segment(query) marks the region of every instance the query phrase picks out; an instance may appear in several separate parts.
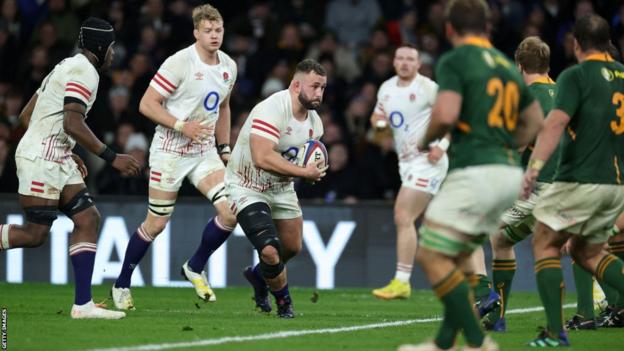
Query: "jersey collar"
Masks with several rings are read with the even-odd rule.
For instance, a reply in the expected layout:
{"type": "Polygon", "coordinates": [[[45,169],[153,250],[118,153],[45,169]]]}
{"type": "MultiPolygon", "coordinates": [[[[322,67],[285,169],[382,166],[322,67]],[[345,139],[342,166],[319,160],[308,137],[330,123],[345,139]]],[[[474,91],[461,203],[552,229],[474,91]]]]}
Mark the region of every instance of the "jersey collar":
{"type": "Polygon", "coordinates": [[[469,36],[465,37],[462,44],[465,45],[472,45],[484,48],[492,48],[492,46],[491,42],[487,39],[481,37],[473,36],[469,36]]]}
{"type": "Polygon", "coordinates": [[[597,53],[595,54],[587,55],[583,61],[596,61],[611,62],[615,60],[607,53],[597,53]]]}
{"type": "Polygon", "coordinates": [[[544,76],[534,80],[530,85],[538,83],[545,84],[555,84],[555,82],[548,76],[544,76]]]}

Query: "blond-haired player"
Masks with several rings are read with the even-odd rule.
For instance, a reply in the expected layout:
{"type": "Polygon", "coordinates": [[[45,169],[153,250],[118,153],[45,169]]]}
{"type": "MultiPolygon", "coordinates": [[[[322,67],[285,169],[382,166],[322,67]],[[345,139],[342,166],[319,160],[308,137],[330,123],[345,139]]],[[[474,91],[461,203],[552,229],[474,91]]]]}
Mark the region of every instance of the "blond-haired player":
{"type": "Polygon", "coordinates": [[[209,257],[228,237],[236,224],[236,220],[227,205],[224,183],[224,162],[228,162],[230,150],[229,144],[230,114],[229,99],[237,74],[235,62],[220,49],[224,33],[223,20],[218,10],[210,5],[200,5],[193,10],[195,43],[169,57],[154,76],[140,103],[140,112],[158,124],[150,151],[149,207],[146,219],[132,236],[126,251],[121,272],[111,292],[116,307],[122,309],[134,308],[134,304],[129,288],[133,270],[143,257],[150,244],[165,228],[174,209],[178,191],[185,176],[215,206],[218,215],[209,221],[204,230],[200,244],[195,253],[182,267],[182,275],[193,284],[198,297],[207,301],[216,301],[215,296],[208,283],[203,269],[209,257]]]}

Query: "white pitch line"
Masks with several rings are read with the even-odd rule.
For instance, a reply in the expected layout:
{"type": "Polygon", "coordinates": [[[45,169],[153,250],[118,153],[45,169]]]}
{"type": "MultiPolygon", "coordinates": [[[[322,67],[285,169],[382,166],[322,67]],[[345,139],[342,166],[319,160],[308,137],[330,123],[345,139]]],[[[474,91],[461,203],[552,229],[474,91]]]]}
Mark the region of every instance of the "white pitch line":
{"type": "MultiPolygon", "coordinates": [[[[87,351],[155,351],[171,349],[207,346],[218,345],[251,341],[275,339],[317,334],[331,334],[349,332],[371,329],[394,327],[415,324],[441,321],[441,318],[428,318],[426,319],[400,320],[400,321],[376,323],[356,326],[305,330],[300,330],[284,331],[254,335],[246,336],[231,336],[212,339],[206,339],[189,342],[182,342],[155,344],[150,344],[134,346],[110,348],[92,349],[87,351]]],[[[512,309],[506,312],[508,314],[520,314],[543,311],[543,307],[531,307],[529,308],[512,309]]],[[[576,304],[565,304],[562,308],[571,308],[576,307],[576,304]]]]}

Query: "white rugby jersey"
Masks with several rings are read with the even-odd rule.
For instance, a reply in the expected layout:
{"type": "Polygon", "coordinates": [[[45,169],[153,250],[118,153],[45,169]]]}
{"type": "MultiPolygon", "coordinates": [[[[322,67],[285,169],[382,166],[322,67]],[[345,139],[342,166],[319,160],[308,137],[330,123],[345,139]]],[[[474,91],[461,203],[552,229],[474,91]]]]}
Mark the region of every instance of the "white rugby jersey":
{"type": "Polygon", "coordinates": [[[409,86],[402,87],[398,86],[399,77],[395,76],[384,82],[379,89],[374,113],[383,115],[388,119],[388,123],[392,130],[397,153],[400,161],[407,161],[419,155],[417,146],[424,136],[428,127],[431,115],[431,110],[437,94],[438,85],[427,77],[417,74],[409,86]]]}
{"type": "Polygon", "coordinates": [[[38,157],[48,161],[63,163],[65,159],[71,155],[71,151],[76,143],[74,139],[64,132],[63,125],[64,114],[63,110],[65,97],[75,98],[83,102],[86,106],[86,114],[90,111],[96,97],[99,80],[98,72],[83,54],[79,53],[60,62],[44,79],[37,92],[38,97],[33,111],[27,131],[20,141],[16,150],[16,156],[33,160],[38,157]]]}
{"type": "Polygon", "coordinates": [[[200,58],[194,43],[169,57],[162,65],[149,84],[165,98],[164,107],[169,113],[179,120],[186,121],[201,121],[205,125],[211,128],[212,132],[207,139],[200,143],[194,142],[180,132],[158,125],[152,142],[151,151],[160,151],[175,154],[181,156],[195,156],[200,155],[210,150],[216,152],[214,133],[214,128],[218,118],[219,106],[233,88],[237,74],[236,64],[228,55],[221,51],[217,52],[219,63],[215,65],[205,64],[200,58]]]}
{"type": "Polygon", "coordinates": [[[261,192],[275,188],[279,188],[289,185],[292,181],[291,177],[278,175],[263,170],[254,166],[250,148],[250,135],[255,134],[268,139],[276,143],[275,151],[279,152],[284,158],[294,163],[301,148],[310,139],[319,140],[323,134],[323,128],[321,120],[316,111],[310,109],[305,122],[294,119],[290,92],[286,89],[278,92],[268,97],[253,108],[241,130],[227,167],[225,178],[227,183],[232,183],[261,192]]]}

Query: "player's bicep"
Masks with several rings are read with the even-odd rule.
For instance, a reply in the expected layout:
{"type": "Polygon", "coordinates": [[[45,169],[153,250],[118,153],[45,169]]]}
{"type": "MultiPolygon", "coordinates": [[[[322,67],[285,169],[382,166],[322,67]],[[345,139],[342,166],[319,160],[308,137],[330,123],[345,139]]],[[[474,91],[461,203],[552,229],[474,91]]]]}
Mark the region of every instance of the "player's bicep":
{"type": "Polygon", "coordinates": [[[431,119],[446,125],[453,125],[458,120],[462,103],[462,97],[458,92],[447,90],[443,90],[438,93],[432,109],[431,119]]]}
{"type": "Polygon", "coordinates": [[[544,123],[545,128],[548,128],[560,130],[564,129],[570,123],[571,117],[568,113],[563,110],[559,109],[553,109],[548,115],[544,123]]]}
{"type": "Polygon", "coordinates": [[[72,131],[79,125],[83,124],[86,117],[86,106],[79,102],[66,102],[63,107],[63,129],[71,135],[73,135],[72,131]]]}
{"type": "Polygon", "coordinates": [[[158,90],[150,86],[148,86],[141,100],[141,104],[150,102],[155,103],[160,105],[164,102],[166,97],[161,94],[158,90]]]}
{"type": "Polygon", "coordinates": [[[542,128],[544,119],[543,111],[538,101],[534,99],[534,101],[524,108],[520,113],[520,124],[525,126],[530,127],[530,129],[538,131],[542,128]]]}
{"type": "Polygon", "coordinates": [[[250,137],[250,147],[253,163],[257,166],[261,166],[265,158],[275,152],[275,148],[278,143],[270,139],[265,137],[251,132],[250,137]]]}

